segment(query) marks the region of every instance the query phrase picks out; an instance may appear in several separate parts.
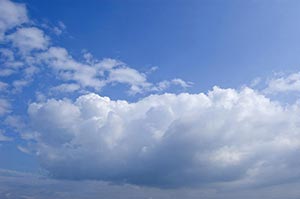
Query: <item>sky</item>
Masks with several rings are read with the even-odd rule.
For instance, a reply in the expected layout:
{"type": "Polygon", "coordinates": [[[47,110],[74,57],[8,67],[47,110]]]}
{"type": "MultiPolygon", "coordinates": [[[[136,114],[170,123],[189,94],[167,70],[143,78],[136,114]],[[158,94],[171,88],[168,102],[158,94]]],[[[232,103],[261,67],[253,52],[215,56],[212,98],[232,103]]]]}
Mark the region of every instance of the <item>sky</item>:
{"type": "Polygon", "coordinates": [[[300,167],[298,155],[300,151],[300,38],[299,14],[300,2],[296,0],[227,0],[173,0],[115,0],[87,1],[55,0],[49,1],[27,0],[0,0],[0,196],[5,199],[50,198],[148,198],[212,198],[273,198],[299,199],[300,167]]]}

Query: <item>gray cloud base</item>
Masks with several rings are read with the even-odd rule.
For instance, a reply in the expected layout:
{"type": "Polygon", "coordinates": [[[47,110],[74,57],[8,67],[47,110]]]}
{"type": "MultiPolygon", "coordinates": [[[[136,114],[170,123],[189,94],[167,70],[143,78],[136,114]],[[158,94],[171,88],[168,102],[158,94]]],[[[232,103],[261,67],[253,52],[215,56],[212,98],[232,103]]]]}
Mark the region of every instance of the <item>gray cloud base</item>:
{"type": "Polygon", "coordinates": [[[205,186],[207,187],[170,189],[161,189],[128,185],[128,184],[123,185],[111,184],[100,181],[78,181],[56,180],[43,177],[42,176],[10,171],[4,170],[0,170],[0,198],[7,199],[51,199],[55,198],[66,199],[83,199],[97,199],[101,198],[114,199],[162,199],[197,199],[201,198],[210,199],[238,199],[242,198],[247,199],[251,199],[255,198],[260,199],[266,198],[279,199],[298,199],[300,194],[299,187],[300,183],[290,183],[283,185],[265,187],[242,189],[220,189],[217,187],[205,186]]]}

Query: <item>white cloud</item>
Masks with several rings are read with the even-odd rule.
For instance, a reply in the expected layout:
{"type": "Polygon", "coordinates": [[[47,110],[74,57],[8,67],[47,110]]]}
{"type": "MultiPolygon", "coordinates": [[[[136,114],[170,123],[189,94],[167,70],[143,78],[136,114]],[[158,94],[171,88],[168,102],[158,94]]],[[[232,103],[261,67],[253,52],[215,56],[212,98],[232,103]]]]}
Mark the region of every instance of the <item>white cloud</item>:
{"type": "Polygon", "coordinates": [[[181,86],[182,88],[186,88],[191,86],[192,83],[190,82],[186,82],[183,80],[179,78],[176,78],[171,81],[173,84],[181,86]]]}
{"type": "Polygon", "coordinates": [[[29,52],[33,50],[44,50],[48,47],[49,43],[49,39],[48,36],[46,36],[42,30],[34,27],[30,27],[28,28],[20,28],[15,32],[7,36],[8,39],[12,42],[13,46],[18,48],[23,54],[29,52]]]}
{"type": "Polygon", "coordinates": [[[12,2],[8,0],[0,0],[0,43],[2,39],[3,40],[5,32],[10,29],[23,23],[28,22],[27,12],[26,8],[23,4],[17,3],[12,2]]]}
{"type": "MultiPolygon", "coordinates": [[[[0,13],[0,40],[4,42],[6,47],[0,49],[0,61],[3,68],[0,69],[0,76],[23,75],[23,78],[14,81],[14,91],[21,91],[23,86],[27,86],[34,81],[34,75],[39,71],[55,74],[58,78],[56,84],[62,84],[53,89],[61,92],[95,91],[99,92],[103,87],[108,85],[123,84],[128,85],[130,94],[134,94],[161,91],[165,88],[159,87],[154,83],[147,81],[147,76],[158,67],[152,67],[149,71],[144,73],[128,66],[124,63],[118,60],[106,58],[101,60],[95,59],[92,54],[85,51],[83,55],[84,60],[73,58],[70,54],[67,49],[57,46],[52,46],[50,37],[46,30],[51,31],[58,35],[62,33],[66,28],[63,22],[58,22],[58,26],[52,27],[45,24],[40,25],[45,29],[38,28],[32,23],[27,23],[25,27],[23,23],[29,22],[26,7],[22,4],[15,3],[5,0],[1,0],[0,5],[5,9],[4,14],[0,13]],[[13,28],[9,33],[5,34],[6,30],[13,28]],[[51,70],[42,70],[46,67],[53,69],[51,70]]],[[[178,85],[185,88],[191,85],[178,78],[170,81],[166,81],[168,85],[178,85]]],[[[45,76],[50,74],[41,74],[45,76]]],[[[166,90],[169,86],[165,86],[166,90]]]]}
{"type": "Polygon", "coordinates": [[[108,58],[101,60],[94,59],[91,53],[84,53],[85,62],[78,61],[71,56],[66,49],[59,47],[51,47],[46,51],[37,55],[38,60],[38,64],[43,63],[55,71],[56,73],[64,83],[55,90],[60,91],[74,91],[91,88],[98,91],[105,86],[113,84],[127,84],[129,87],[129,93],[132,94],[142,93],[154,91],[160,91],[168,88],[171,84],[180,86],[185,88],[190,86],[190,84],[178,78],[165,82],[169,85],[163,88],[155,85],[147,80],[146,74],[140,72],[128,66],[123,62],[113,59],[108,58]],[[65,87],[69,84],[68,88],[65,87]],[[80,86],[80,89],[77,87],[80,86]]]}
{"type": "Polygon", "coordinates": [[[55,26],[53,29],[54,33],[57,35],[61,35],[66,29],[66,27],[64,23],[60,21],[58,22],[58,26],[55,26]]]}
{"type": "Polygon", "coordinates": [[[101,74],[98,70],[97,65],[91,65],[79,62],[78,62],[71,57],[66,49],[58,47],[50,47],[49,50],[39,55],[40,61],[44,63],[49,67],[53,69],[62,80],[67,81],[75,81],[79,83],[83,88],[89,87],[93,88],[97,90],[101,89],[105,84],[101,78],[101,74]]]}
{"type": "Polygon", "coordinates": [[[130,93],[134,94],[139,93],[141,93],[149,89],[152,85],[151,83],[147,82],[146,75],[142,73],[141,73],[136,70],[132,68],[126,67],[119,67],[121,68],[116,68],[109,71],[108,83],[109,82],[113,82],[122,83],[130,85],[130,93]]]}
{"type": "Polygon", "coordinates": [[[58,86],[53,87],[51,90],[55,92],[74,92],[80,89],[80,85],[72,83],[68,84],[62,84],[58,86]]]}
{"type": "Polygon", "coordinates": [[[169,88],[170,86],[175,85],[179,86],[183,88],[186,88],[191,87],[192,83],[193,82],[186,82],[183,80],[179,78],[175,78],[175,79],[170,80],[172,81],[165,80],[158,83],[157,84],[153,89],[153,90],[162,91],[163,91],[169,88]]]}
{"type": "Polygon", "coordinates": [[[20,79],[21,80],[16,80],[12,82],[13,88],[14,86],[13,92],[21,92],[23,88],[29,84],[30,82],[30,80],[20,79]]]}
{"type": "Polygon", "coordinates": [[[9,76],[18,72],[18,70],[24,66],[24,63],[21,62],[16,60],[15,57],[14,52],[10,49],[4,48],[0,48],[0,58],[1,66],[2,66],[0,70],[0,76],[9,76]]]}
{"type": "Polygon", "coordinates": [[[300,105],[296,104],[285,107],[248,88],[237,91],[233,89],[222,89],[215,87],[207,94],[189,94],[185,93],[177,95],[172,94],[152,95],[134,103],[130,103],[126,101],[115,101],[93,94],[83,95],[74,102],[66,99],[62,100],[51,99],[45,102],[30,104],[28,112],[30,118],[31,130],[35,135],[37,153],[42,166],[48,170],[52,176],[61,178],[78,179],[96,179],[152,186],[186,186],[204,183],[235,183],[266,184],[284,182],[300,176],[299,162],[294,156],[300,152],[300,128],[299,123],[300,105]]]}
{"type": "Polygon", "coordinates": [[[296,73],[289,74],[288,76],[283,76],[275,78],[273,78],[270,80],[269,81],[266,90],[265,88],[265,92],[274,94],[284,92],[299,92],[300,90],[300,72],[296,73]]]}
{"type": "Polygon", "coordinates": [[[3,91],[7,89],[9,85],[7,83],[3,82],[0,81],[0,91],[3,91]]]}
{"type": "Polygon", "coordinates": [[[0,99],[0,116],[10,112],[11,106],[9,101],[5,99],[1,98],[0,99]]]}

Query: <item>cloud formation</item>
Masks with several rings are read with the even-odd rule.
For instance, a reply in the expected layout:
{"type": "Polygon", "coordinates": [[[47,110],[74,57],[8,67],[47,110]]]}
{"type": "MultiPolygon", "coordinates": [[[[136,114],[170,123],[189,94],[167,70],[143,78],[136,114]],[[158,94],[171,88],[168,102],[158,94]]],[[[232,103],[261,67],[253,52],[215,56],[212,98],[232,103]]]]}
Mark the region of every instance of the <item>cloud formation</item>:
{"type": "Polygon", "coordinates": [[[4,38],[4,35],[6,31],[14,27],[22,24],[28,21],[27,12],[27,11],[24,5],[23,4],[15,3],[12,2],[8,0],[0,0],[0,41],[1,43],[4,38]]]}
{"type": "Polygon", "coordinates": [[[300,148],[299,134],[300,130],[300,108],[299,104],[284,106],[249,88],[239,90],[215,88],[206,94],[190,94],[184,93],[177,95],[172,94],[152,95],[134,103],[130,103],[126,101],[114,101],[96,94],[89,94],[81,96],[73,102],[67,99],[60,100],[50,99],[46,102],[30,104],[28,109],[29,119],[31,125],[30,130],[34,134],[30,137],[37,143],[34,147],[43,167],[47,169],[53,177],[69,179],[94,179],[161,187],[192,186],[207,183],[232,183],[253,185],[262,184],[281,183],[295,179],[300,176],[299,161],[294,158],[300,148]]]}
{"type": "MultiPolygon", "coordinates": [[[[53,45],[49,32],[52,32],[58,36],[67,28],[62,22],[58,22],[58,26],[51,27],[44,23],[39,27],[29,19],[25,5],[7,0],[0,0],[0,42],[4,44],[0,49],[0,63],[3,67],[0,70],[0,76],[5,77],[15,76],[14,82],[8,82],[8,87],[12,87],[13,93],[21,92],[23,88],[30,85],[36,79],[35,75],[38,73],[43,76],[54,76],[56,80],[54,85],[49,85],[51,91],[55,91],[56,93],[85,92],[89,91],[98,92],[105,86],[117,84],[124,84],[129,87],[128,93],[133,95],[137,94],[162,91],[170,86],[159,88],[159,83],[150,82],[147,77],[146,73],[137,70],[118,60],[107,58],[100,60],[93,57],[91,53],[85,52],[82,58],[75,58],[70,54],[68,50],[58,45],[53,45]]],[[[170,81],[166,80],[161,81],[185,88],[189,84],[180,79],[175,79],[170,81]]]]}
{"type": "Polygon", "coordinates": [[[268,187],[262,187],[258,189],[226,189],[215,186],[205,186],[193,188],[169,189],[161,189],[129,185],[127,184],[112,184],[100,181],[71,181],[50,179],[44,176],[37,175],[0,169],[0,198],[5,199],[51,199],[55,198],[64,199],[83,199],[97,199],[102,198],[113,199],[117,198],[128,199],[183,199],[196,199],[200,198],[211,199],[238,199],[242,198],[247,199],[259,198],[286,199],[298,199],[300,194],[299,187],[300,183],[290,183],[286,185],[275,185],[268,187]]]}
{"type": "Polygon", "coordinates": [[[12,42],[12,45],[20,50],[21,53],[27,53],[33,50],[43,50],[47,48],[49,43],[49,37],[45,36],[43,31],[35,27],[30,27],[28,28],[21,28],[19,29],[15,32],[7,36],[7,39],[12,42]]]}
{"type": "MultiPolygon", "coordinates": [[[[300,178],[299,162],[296,158],[299,153],[300,141],[299,137],[300,129],[300,106],[298,102],[286,106],[268,98],[267,93],[299,91],[299,72],[285,77],[275,78],[268,82],[268,87],[261,92],[246,87],[240,90],[215,88],[207,93],[191,94],[186,93],[151,95],[134,102],[110,99],[91,92],[100,92],[103,87],[118,84],[127,84],[129,94],[161,92],[174,85],[185,89],[193,84],[179,78],[150,82],[148,76],[156,67],[147,72],[139,71],[118,60],[108,58],[97,60],[91,53],[85,52],[81,58],[75,57],[64,47],[53,44],[51,38],[44,29],[31,23],[24,5],[6,0],[0,0],[0,41],[3,46],[0,50],[0,76],[5,79],[0,81],[0,115],[6,125],[18,131],[24,145],[18,147],[22,152],[36,154],[42,166],[52,177],[66,179],[92,179],[159,187],[182,187],[212,184],[226,184],[226,186],[249,186],[266,185],[296,181],[300,178]],[[45,87],[50,90],[50,94],[34,90],[39,95],[37,103],[30,101],[27,114],[22,118],[14,115],[6,116],[12,112],[15,95],[38,78],[36,74],[43,78],[51,79],[45,87]],[[63,98],[63,93],[76,93],[77,99],[63,98]],[[48,96],[56,92],[62,94],[56,100],[48,96]]],[[[52,31],[59,36],[66,27],[61,22],[58,27],[52,31]]],[[[0,131],[0,141],[11,141],[4,131],[0,131]]]]}
{"type": "Polygon", "coordinates": [[[267,87],[265,90],[265,92],[274,94],[278,93],[295,92],[299,92],[300,90],[300,72],[295,72],[297,73],[292,73],[288,75],[283,75],[279,77],[273,78],[267,82],[267,87]]]}
{"type": "Polygon", "coordinates": [[[0,116],[5,114],[6,113],[10,112],[11,106],[11,105],[8,100],[4,98],[0,98],[0,116]]]}

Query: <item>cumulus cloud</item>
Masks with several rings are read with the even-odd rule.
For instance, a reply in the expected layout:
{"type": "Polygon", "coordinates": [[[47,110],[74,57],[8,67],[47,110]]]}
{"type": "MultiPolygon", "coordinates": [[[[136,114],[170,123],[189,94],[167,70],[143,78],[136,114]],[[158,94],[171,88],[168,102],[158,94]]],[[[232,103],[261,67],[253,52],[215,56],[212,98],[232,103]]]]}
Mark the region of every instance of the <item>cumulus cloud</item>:
{"type": "Polygon", "coordinates": [[[28,22],[27,12],[26,7],[22,4],[18,3],[14,3],[8,0],[0,0],[0,43],[4,38],[5,32],[10,29],[23,23],[28,22]]]}
{"type": "Polygon", "coordinates": [[[152,85],[151,83],[147,82],[146,75],[137,71],[137,70],[127,67],[119,67],[121,68],[116,68],[111,70],[109,73],[108,81],[111,82],[117,82],[127,84],[131,85],[130,86],[130,92],[133,94],[140,93],[146,90],[150,90],[149,89],[152,85]]]}
{"type": "Polygon", "coordinates": [[[49,43],[49,38],[45,35],[43,31],[35,27],[31,27],[27,28],[21,28],[19,29],[15,32],[7,36],[8,40],[12,41],[13,46],[17,48],[22,52],[20,53],[27,53],[33,50],[42,50],[46,49],[49,43]]]}
{"type": "Polygon", "coordinates": [[[48,170],[52,176],[59,178],[74,179],[97,179],[118,182],[125,182],[142,185],[155,186],[190,186],[209,183],[265,184],[282,182],[294,179],[300,176],[299,161],[294,158],[300,148],[300,141],[299,137],[300,127],[299,122],[300,108],[299,104],[284,106],[249,88],[245,88],[239,91],[232,89],[215,88],[206,94],[190,94],[184,93],[177,95],[172,94],[152,95],[133,103],[125,101],[114,101],[96,94],[89,94],[81,96],[74,101],[66,99],[60,100],[51,99],[45,102],[30,104],[28,111],[31,129],[36,135],[33,139],[37,143],[35,149],[42,166],[48,170]]]}
{"type": "MultiPolygon", "coordinates": [[[[300,128],[300,107],[299,103],[284,106],[262,94],[292,91],[299,91],[300,73],[295,73],[285,77],[273,78],[268,83],[268,87],[261,93],[246,87],[240,90],[215,88],[208,93],[192,94],[184,93],[177,95],[173,94],[151,95],[134,102],[115,100],[92,93],[80,96],[75,100],[65,98],[61,99],[48,99],[44,93],[36,91],[38,101],[29,105],[27,118],[5,115],[11,111],[11,103],[5,98],[0,97],[0,117],[5,117],[4,124],[19,132],[24,146],[18,145],[19,150],[28,153],[32,152],[36,154],[41,164],[53,177],[67,179],[92,179],[160,187],[183,187],[207,184],[221,184],[229,187],[256,185],[266,185],[296,181],[300,177],[299,162],[295,157],[299,154],[300,142],[299,136],[300,128]]],[[[6,0],[0,0],[0,41],[6,45],[0,49],[1,63],[0,76],[16,75],[19,79],[9,78],[10,82],[0,82],[0,90],[20,91],[34,80],[33,76],[39,71],[43,72],[42,77],[55,77],[55,85],[46,85],[44,89],[51,88],[50,92],[70,92],[89,91],[98,92],[106,85],[126,84],[131,94],[162,91],[176,85],[186,89],[193,84],[178,78],[157,82],[149,82],[148,75],[158,68],[154,67],[147,72],[139,71],[118,60],[108,58],[99,60],[95,59],[91,53],[84,52],[83,60],[72,56],[67,49],[60,46],[53,46],[47,32],[31,24],[21,25],[29,21],[24,5],[6,0]]],[[[58,35],[66,29],[62,23],[52,30],[58,35]]],[[[10,139],[0,130],[0,141],[10,141],[10,139]]],[[[251,85],[258,85],[259,80],[251,85]]]]}

